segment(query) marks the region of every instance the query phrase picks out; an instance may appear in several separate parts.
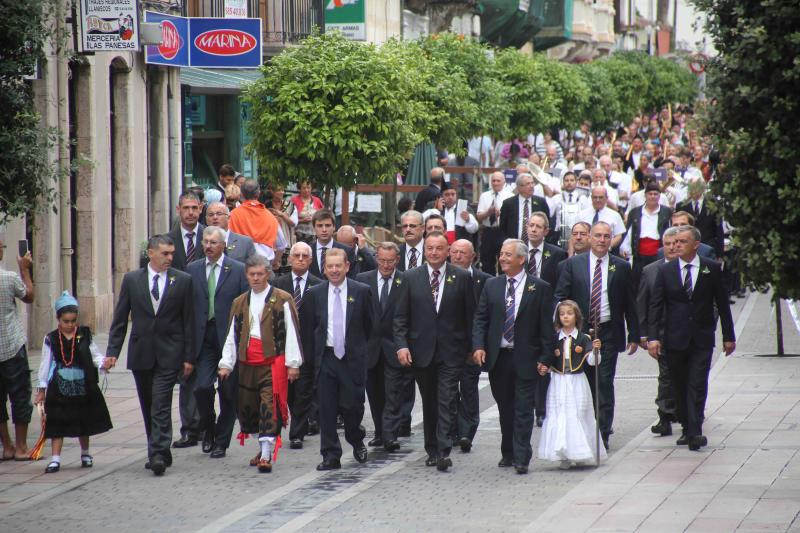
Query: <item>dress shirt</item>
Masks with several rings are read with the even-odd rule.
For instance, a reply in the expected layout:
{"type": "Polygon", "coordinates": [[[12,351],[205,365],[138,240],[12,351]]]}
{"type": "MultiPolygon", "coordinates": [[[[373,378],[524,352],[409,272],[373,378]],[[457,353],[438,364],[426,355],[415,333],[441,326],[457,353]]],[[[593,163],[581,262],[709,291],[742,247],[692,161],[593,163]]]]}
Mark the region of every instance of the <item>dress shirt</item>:
{"type": "Polygon", "coordinates": [[[412,257],[411,252],[412,248],[417,250],[416,257],[416,266],[418,267],[423,264],[423,246],[424,240],[420,240],[414,247],[406,243],[406,260],[405,264],[407,268],[412,257]]]}
{"type": "MultiPolygon", "coordinates": [[[[604,222],[610,225],[612,230],[612,238],[627,232],[622,219],[618,212],[611,209],[606,206],[599,211],[599,221],[604,222]]],[[[585,222],[591,225],[595,214],[595,209],[591,206],[579,213],[579,221],[585,222]]]]}
{"type": "MultiPolygon", "coordinates": [[[[446,283],[446,269],[447,263],[443,263],[438,269],[439,273],[439,286],[437,294],[437,299],[435,303],[435,309],[438,314],[439,309],[446,283]]],[[[430,264],[426,264],[428,271],[428,275],[429,285],[433,277],[433,271],[437,269],[432,268],[430,264]]]]}
{"type": "MultiPolygon", "coordinates": [[[[515,321],[519,310],[521,300],[524,294],[524,287],[526,283],[526,273],[524,267],[517,275],[512,277],[515,281],[515,304],[514,313],[515,321]]],[[[501,335],[500,348],[512,348],[513,344],[508,343],[504,335],[501,335]]],[[[506,301],[508,289],[508,278],[506,278],[504,288],[504,302],[506,301]]],[[[504,306],[504,317],[505,315],[505,304],[504,306]]]]}
{"type": "Polygon", "coordinates": [[[702,198],[698,200],[691,200],[692,209],[693,209],[695,213],[700,213],[702,209],[703,205],[703,200],[702,198]]]}
{"type": "Polygon", "coordinates": [[[250,301],[249,305],[250,315],[250,337],[261,339],[261,334],[260,323],[267,296],[270,292],[270,287],[268,284],[267,287],[263,292],[258,293],[251,289],[250,294],[250,301]]]}
{"type": "Polygon", "coordinates": [[[326,244],[323,244],[317,241],[316,245],[316,259],[320,272],[324,272],[324,266],[322,263],[322,250],[323,248],[327,250],[326,252],[333,248],[333,239],[326,244]]]}
{"type": "MultiPolygon", "coordinates": [[[[378,294],[379,298],[382,293],[384,283],[388,283],[389,285],[387,289],[389,295],[391,293],[394,279],[397,271],[395,269],[390,275],[388,281],[384,281],[383,276],[380,271],[376,269],[378,294]]],[[[382,300],[380,303],[383,304],[382,300]]]]}
{"type": "Polygon", "coordinates": [[[639,166],[640,158],[641,154],[645,151],[642,151],[638,152],[631,152],[631,158],[633,165],[634,170],[639,168],[639,166]]]}
{"type": "MultiPolygon", "coordinates": [[[[327,309],[328,313],[327,322],[327,331],[326,346],[330,348],[334,348],[333,337],[333,319],[335,299],[336,296],[334,290],[337,287],[330,282],[328,289],[328,298],[327,309]]],[[[343,325],[345,329],[342,333],[342,338],[346,339],[346,323],[347,299],[348,295],[347,286],[347,281],[345,279],[339,287],[341,291],[339,296],[341,301],[341,306],[343,321],[343,325]]]]}
{"type": "Polygon", "coordinates": [[[692,283],[692,290],[694,291],[700,272],[700,262],[699,255],[696,254],[692,261],[687,263],[681,258],[678,259],[680,271],[680,282],[682,286],[686,273],[685,267],[688,263],[692,265],[690,272],[692,283]]]}
{"type": "MultiPolygon", "coordinates": [[[[184,251],[186,254],[187,234],[192,231],[195,235],[194,236],[195,245],[197,243],[198,237],[199,223],[192,230],[188,230],[183,227],[183,225],[180,225],[180,229],[182,237],[182,242],[184,249],[184,251]]],[[[200,246],[195,246],[196,251],[200,246]]],[[[152,276],[151,279],[152,282],[152,276]]]]}
{"type": "Polygon", "coordinates": [[[659,205],[658,208],[652,213],[648,211],[647,207],[643,207],[641,221],[640,238],[648,238],[656,240],[660,240],[661,237],[658,230],[658,221],[661,208],[659,205]]]}
{"type": "Polygon", "coordinates": [[[206,257],[205,270],[206,280],[208,281],[211,270],[211,265],[216,263],[217,267],[215,274],[216,278],[216,282],[219,283],[220,274],[221,274],[223,267],[224,258],[224,254],[222,254],[217,261],[213,263],[206,257]]]}
{"type": "Polygon", "coordinates": [[[298,276],[293,270],[291,273],[291,278],[292,294],[297,282],[297,278],[300,277],[300,291],[301,295],[304,295],[307,283],[308,283],[308,271],[298,276]]]}
{"type": "MultiPolygon", "coordinates": [[[[453,208],[449,208],[445,207],[442,214],[446,224],[446,231],[456,231],[456,222],[459,218],[455,205],[453,208]]],[[[469,220],[464,223],[464,228],[468,233],[473,234],[477,232],[479,228],[478,222],[472,214],[468,212],[469,220]]]]}
{"type": "MultiPolygon", "coordinates": [[[[600,318],[599,316],[600,324],[610,320],[610,307],[608,295],[608,270],[610,258],[610,254],[606,254],[602,259],[602,282],[601,297],[600,318]]],[[[595,269],[598,258],[593,252],[590,252],[589,257],[589,293],[591,296],[591,287],[595,269]]]]}
{"type": "MultiPolygon", "coordinates": [[[[625,213],[627,217],[632,210],[645,204],[646,199],[645,195],[645,191],[642,189],[631,195],[625,213]]],[[[671,207],[670,202],[666,194],[660,194],[659,204],[667,207],[671,207]]]]}
{"type": "MultiPolygon", "coordinates": [[[[46,388],[49,382],[52,377],[52,373],[55,368],[53,365],[53,354],[52,347],[46,343],[48,336],[45,336],[41,350],[41,359],[38,371],[38,388],[46,388]]],[[[95,366],[99,369],[101,374],[107,372],[102,367],[105,357],[100,351],[94,340],[90,342],[89,349],[95,366]]]]}
{"type": "MultiPolygon", "coordinates": [[[[497,226],[499,222],[499,217],[502,204],[505,200],[513,195],[507,186],[505,186],[498,192],[491,189],[482,193],[477,206],[477,213],[485,213],[493,204],[496,209],[496,218],[494,226],[497,226]]],[[[492,227],[489,215],[482,222],[483,227],[492,227]]]]}
{"type": "Polygon", "coordinates": [[[157,274],[148,263],[147,271],[148,269],[148,293],[155,313],[157,312],[160,304],[163,300],[165,287],[166,287],[166,271],[157,274]],[[159,298],[157,301],[152,294],[153,278],[157,275],[159,276],[158,282],[159,294],[159,298]]]}
{"type": "Polygon", "coordinates": [[[541,279],[541,270],[544,251],[544,240],[537,246],[533,246],[529,245],[528,254],[528,262],[530,259],[531,253],[534,249],[538,250],[535,257],[536,263],[536,271],[541,279]]]}

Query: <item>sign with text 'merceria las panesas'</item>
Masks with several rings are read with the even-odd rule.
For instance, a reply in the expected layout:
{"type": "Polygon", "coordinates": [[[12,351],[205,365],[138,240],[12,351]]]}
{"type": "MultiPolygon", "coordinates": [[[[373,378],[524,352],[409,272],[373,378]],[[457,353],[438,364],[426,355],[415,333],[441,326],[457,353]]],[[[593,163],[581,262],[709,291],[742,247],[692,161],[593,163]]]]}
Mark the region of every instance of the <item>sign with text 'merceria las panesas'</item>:
{"type": "Polygon", "coordinates": [[[160,22],[162,29],[162,43],[158,45],[148,45],[145,50],[145,63],[172,66],[210,68],[258,68],[262,63],[261,20],[257,18],[235,19],[213,18],[187,18],[146,11],[145,22],[160,22]]]}
{"type": "Polygon", "coordinates": [[[79,0],[81,32],[80,47],[82,52],[123,51],[139,51],[139,24],[137,0],[79,0]]]}

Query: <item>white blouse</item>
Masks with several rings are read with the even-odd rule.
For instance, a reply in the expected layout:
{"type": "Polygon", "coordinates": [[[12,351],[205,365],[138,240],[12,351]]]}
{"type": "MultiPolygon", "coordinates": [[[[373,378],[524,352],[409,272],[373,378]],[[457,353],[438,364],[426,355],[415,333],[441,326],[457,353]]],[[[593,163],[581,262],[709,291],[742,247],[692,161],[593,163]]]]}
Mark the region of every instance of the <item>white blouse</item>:
{"type": "MultiPolygon", "coordinates": [[[[47,335],[43,341],[42,348],[41,360],[38,372],[38,388],[46,388],[50,378],[50,372],[53,361],[53,353],[51,348],[47,343],[47,335]]],[[[106,373],[102,367],[105,357],[99,350],[93,339],[89,347],[91,355],[94,363],[97,368],[101,369],[101,373],[106,373]]]]}

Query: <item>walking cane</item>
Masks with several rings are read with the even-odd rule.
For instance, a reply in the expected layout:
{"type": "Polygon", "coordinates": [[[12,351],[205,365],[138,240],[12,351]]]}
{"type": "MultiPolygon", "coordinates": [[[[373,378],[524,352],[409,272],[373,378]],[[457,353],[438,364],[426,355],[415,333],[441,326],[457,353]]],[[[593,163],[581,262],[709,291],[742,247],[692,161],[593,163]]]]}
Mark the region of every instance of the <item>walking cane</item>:
{"type": "MultiPolygon", "coordinates": [[[[600,451],[600,439],[599,416],[599,350],[593,348],[593,354],[595,358],[594,373],[594,404],[596,427],[596,466],[599,467],[600,461],[599,453],[600,451]]],[[[590,329],[590,335],[593,341],[599,338],[599,324],[595,323],[594,328],[590,329]]]]}

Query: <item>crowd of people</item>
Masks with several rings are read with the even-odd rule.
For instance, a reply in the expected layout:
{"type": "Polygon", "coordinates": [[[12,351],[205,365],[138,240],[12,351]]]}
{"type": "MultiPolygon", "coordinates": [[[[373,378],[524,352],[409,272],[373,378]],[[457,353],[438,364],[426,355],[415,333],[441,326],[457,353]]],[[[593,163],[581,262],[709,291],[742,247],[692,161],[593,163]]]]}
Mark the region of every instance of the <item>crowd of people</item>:
{"type": "MultiPolygon", "coordinates": [[[[82,467],[92,466],[88,437],[109,429],[112,423],[97,384],[99,373],[115,368],[130,326],[126,363],[136,382],[148,442],[147,468],[160,477],[173,462],[171,449],[198,446],[213,459],[225,458],[238,419],[240,443],[253,438],[257,453],[248,463],[262,472],[271,472],[288,427],[289,449],[302,449],[308,436],[320,434],[320,471],[341,468],[340,428],[358,463],[367,461],[370,447],[395,453],[409,434],[417,386],[421,397],[426,465],[448,471],[454,447],[468,454],[480,424],[478,386],[481,372],[487,372],[501,427],[500,465],[525,475],[534,454],[530,441],[535,427],[543,428],[537,456],[565,467],[605,459],[615,418],[614,381],[618,353],[644,349],[658,362],[657,422],[652,433],[669,437],[676,421],[682,428],[677,444],[696,451],[707,444],[702,427],[717,320],[721,322],[726,355],[736,349],[729,300],[742,292],[728,264],[732,253],[723,223],[710,207],[707,182],[714,177],[713,152],[693,130],[688,108],[635,119],[628,127],[593,136],[587,123],[568,135],[556,132],[500,143],[469,141],[467,158],[497,167],[473,211],[463,205],[446,166],[432,169],[430,185],[412,201],[403,198],[397,239],[370,244],[353,226],[343,225],[305,181],[291,198],[278,185],[266,190],[223,164],[215,187],[189,189],[179,196],[174,230],[150,237],[142,268],[124,275],[104,355],[98,351],[90,331],[79,323],[78,302],[66,292],[55,304],[57,329],[45,338],[34,401],[47,414],[46,437],[52,439],[52,456],[45,471],[59,471],[63,437],[80,438],[82,467]],[[173,441],[171,413],[173,388],[179,384],[180,437],[173,441]],[[368,401],[374,429],[369,441],[362,421],[368,401]]],[[[4,400],[0,430],[5,458],[27,459],[26,434],[32,411],[25,343],[13,300],[33,301],[30,256],[19,258],[20,276],[0,269],[0,373],[3,397],[11,399],[16,448],[8,433],[4,400]]]]}

